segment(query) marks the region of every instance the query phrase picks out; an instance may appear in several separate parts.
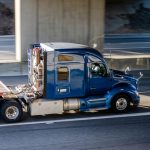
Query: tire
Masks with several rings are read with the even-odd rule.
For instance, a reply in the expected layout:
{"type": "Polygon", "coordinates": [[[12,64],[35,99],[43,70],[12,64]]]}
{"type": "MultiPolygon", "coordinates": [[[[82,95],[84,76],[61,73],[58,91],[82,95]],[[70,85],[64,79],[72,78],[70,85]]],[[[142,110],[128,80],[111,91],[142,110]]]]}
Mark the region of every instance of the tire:
{"type": "Polygon", "coordinates": [[[121,94],[116,96],[115,96],[112,101],[111,109],[115,112],[119,113],[120,111],[120,113],[125,112],[128,110],[129,110],[130,104],[130,99],[127,95],[123,94],[121,94]]]}
{"type": "Polygon", "coordinates": [[[23,111],[21,106],[18,102],[14,101],[5,101],[2,106],[1,109],[1,115],[4,122],[12,123],[20,121],[23,117],[23,111]]]}

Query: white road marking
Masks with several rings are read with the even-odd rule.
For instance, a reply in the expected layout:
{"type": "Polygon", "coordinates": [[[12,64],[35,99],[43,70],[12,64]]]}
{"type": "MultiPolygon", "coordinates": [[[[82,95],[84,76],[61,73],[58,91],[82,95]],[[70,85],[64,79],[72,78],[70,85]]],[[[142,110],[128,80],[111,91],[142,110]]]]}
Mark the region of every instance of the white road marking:
{"type": "Polygon", "coordinates": [[[141,94],[150,93],[150,91],[145,91],[143,92],[139,92],[139,94],[141,94]]]}
{"type": "Polygon", "coordinates": [[[15,52],[9,51],[5,51],[1,50],[3,51],[0,50],[0,53],[3,53],[8,54],[6,53],[11,54],[15,54],[15,52]]]}
{"type": "MultiPolygon", "coordinates": [[[[105,45],[104,50],[124,50],[122,49],[129,50],[127,49],[131,50],[134,49],[132,50],[139,49],[149,49],[150,47],[148,46],[144,46],[146,47],[142,46],[136,47],[135,46],[129,47],[130,46],[126,47],[117,47],[109,46],[111,47],[106,46],[105,45]]],[[[144,52],[143,51],[143,53],[144,53],[144,52]]]]}
{"type": "Polygon", "coordinates": [[[115,115],[107,116],[91,117],[80,118],[68,119],[53,120],[45,121],[41,121],[25,122],[21,123],[5,124],[1,124],[0,127],[4,127],[19,126],[30,125],[45,124],[61,123],[66,122],[71,122],[82,121],[97,120],[108,119],[123,118],[131,117],[146,116],[150,116],[150,112],[144,112],[146,113],[141,113],[127,114],[115,115]]]}
{"type": "MultiPolygon", "coordinates": [[[[107,41],[106,45],[130,45],[137,44],[141,45],[141,43],[144,44],[148,44],[149,46],[149,42],[150,41],[146,42],[141,41],[143,42],[135,41],[133,42],[126,42],[116,43],[117,42],[108,43],[107,41]]],[[[137,48],[138,48],[138,47],[137,46],[137,48]]]]}
{"type": "Polygon", "coordinates": [[[15,35],[0,35],[0,38],[15,38],[15,35]]]}

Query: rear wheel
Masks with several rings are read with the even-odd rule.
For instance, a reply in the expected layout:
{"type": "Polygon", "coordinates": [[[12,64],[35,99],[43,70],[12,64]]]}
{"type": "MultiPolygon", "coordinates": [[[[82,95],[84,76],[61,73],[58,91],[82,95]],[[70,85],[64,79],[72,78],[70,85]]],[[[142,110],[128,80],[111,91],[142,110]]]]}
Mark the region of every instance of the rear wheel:
{"type": "Polygon", "coordinates": [[[130,105],[130,99],[127,95],[123,94],[119,94],[121,95],[118,95],[113,98],[112,105],[112,110],[116,112],[124,112],[128,110],[130,105]]]}
{"type": "Polygon", "coordinates": [[[2,119],[6,122],[7,122],[11,123],[16,122],[22,119],[23,115],[23,111],[21,106],[18,102],[12,101],[6,101],[2,106],[1,111],[2,119]]]}

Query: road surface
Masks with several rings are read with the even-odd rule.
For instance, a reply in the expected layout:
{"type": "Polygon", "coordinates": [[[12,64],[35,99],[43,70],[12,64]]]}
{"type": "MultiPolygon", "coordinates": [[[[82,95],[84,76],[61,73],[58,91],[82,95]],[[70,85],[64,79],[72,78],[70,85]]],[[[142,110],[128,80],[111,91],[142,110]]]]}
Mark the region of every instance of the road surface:
{"type": "Polygon", "coordinates": [[[0,36],[0,59],[1,61],[6,60],[15,60],[16,59],[15,52],[15,36],[11,35],[7,35],[9,36],[0,36]]]}
{"type": "Polygon", "coordinates": [[[91,120],[81,121],[74,121],[64,122],[41,124],[26,125],[5,127],[0,127],[0,149],[3,150],[61,150],[103,150],[149,150],[150,146],[150,116],[133,117],[110,119],[91,120]]]}
{"type": "MultiPolygon", "coordinates": [[[[110,54],[110,50],[111,52],[111,58],[116,59],[120,57],[121,59],[134,58],[150,58],[150,35],[148,34],[141,34],[140,36],[136,34],[133,34],[129,35],[106,35],[104,39],[104,56],[108,58],[109,58],[110,54]]],[[[13,35],[10,35],[6,36],[0,36],[0,60],[6,60],[4,59],[11,60],[15,59],[15,36],[13,35]]],[[[97,40],[99,40],[98,38],[97,40]]],[[[94,41],[93,42],[94,44],[94,41]]]]}

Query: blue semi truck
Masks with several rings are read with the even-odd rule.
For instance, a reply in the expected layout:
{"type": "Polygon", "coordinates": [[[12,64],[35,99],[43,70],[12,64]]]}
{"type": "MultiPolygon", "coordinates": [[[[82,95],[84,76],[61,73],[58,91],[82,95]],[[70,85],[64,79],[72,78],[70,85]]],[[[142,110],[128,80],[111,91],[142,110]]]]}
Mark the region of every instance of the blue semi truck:
{"type": "Polygon", "coordinates": [[[28,51],[28,77],[29,81],[28,84],[15,86],[16,87],[9,87],[0,82],[0,107],[2,119],[7,122],[15,122],[21,120],[23,116],[24,112],[29,112],[31,116],[53,114],[61,114],[72,111],[78,112],[87,111],[98,111],[104,109],[111,109],[117,112],[124,112],[128,110],[131,105],[137,106],[140,102],[140,98],[137,89],[137,84],[138,80],[131,75],[127,73],[120,71],[109,69],[106,62],[103,57],[101,53],[94,49],[87,46],[78,44],[70,43],[43,43],[39,44],[34,44],[28,51]]]}

